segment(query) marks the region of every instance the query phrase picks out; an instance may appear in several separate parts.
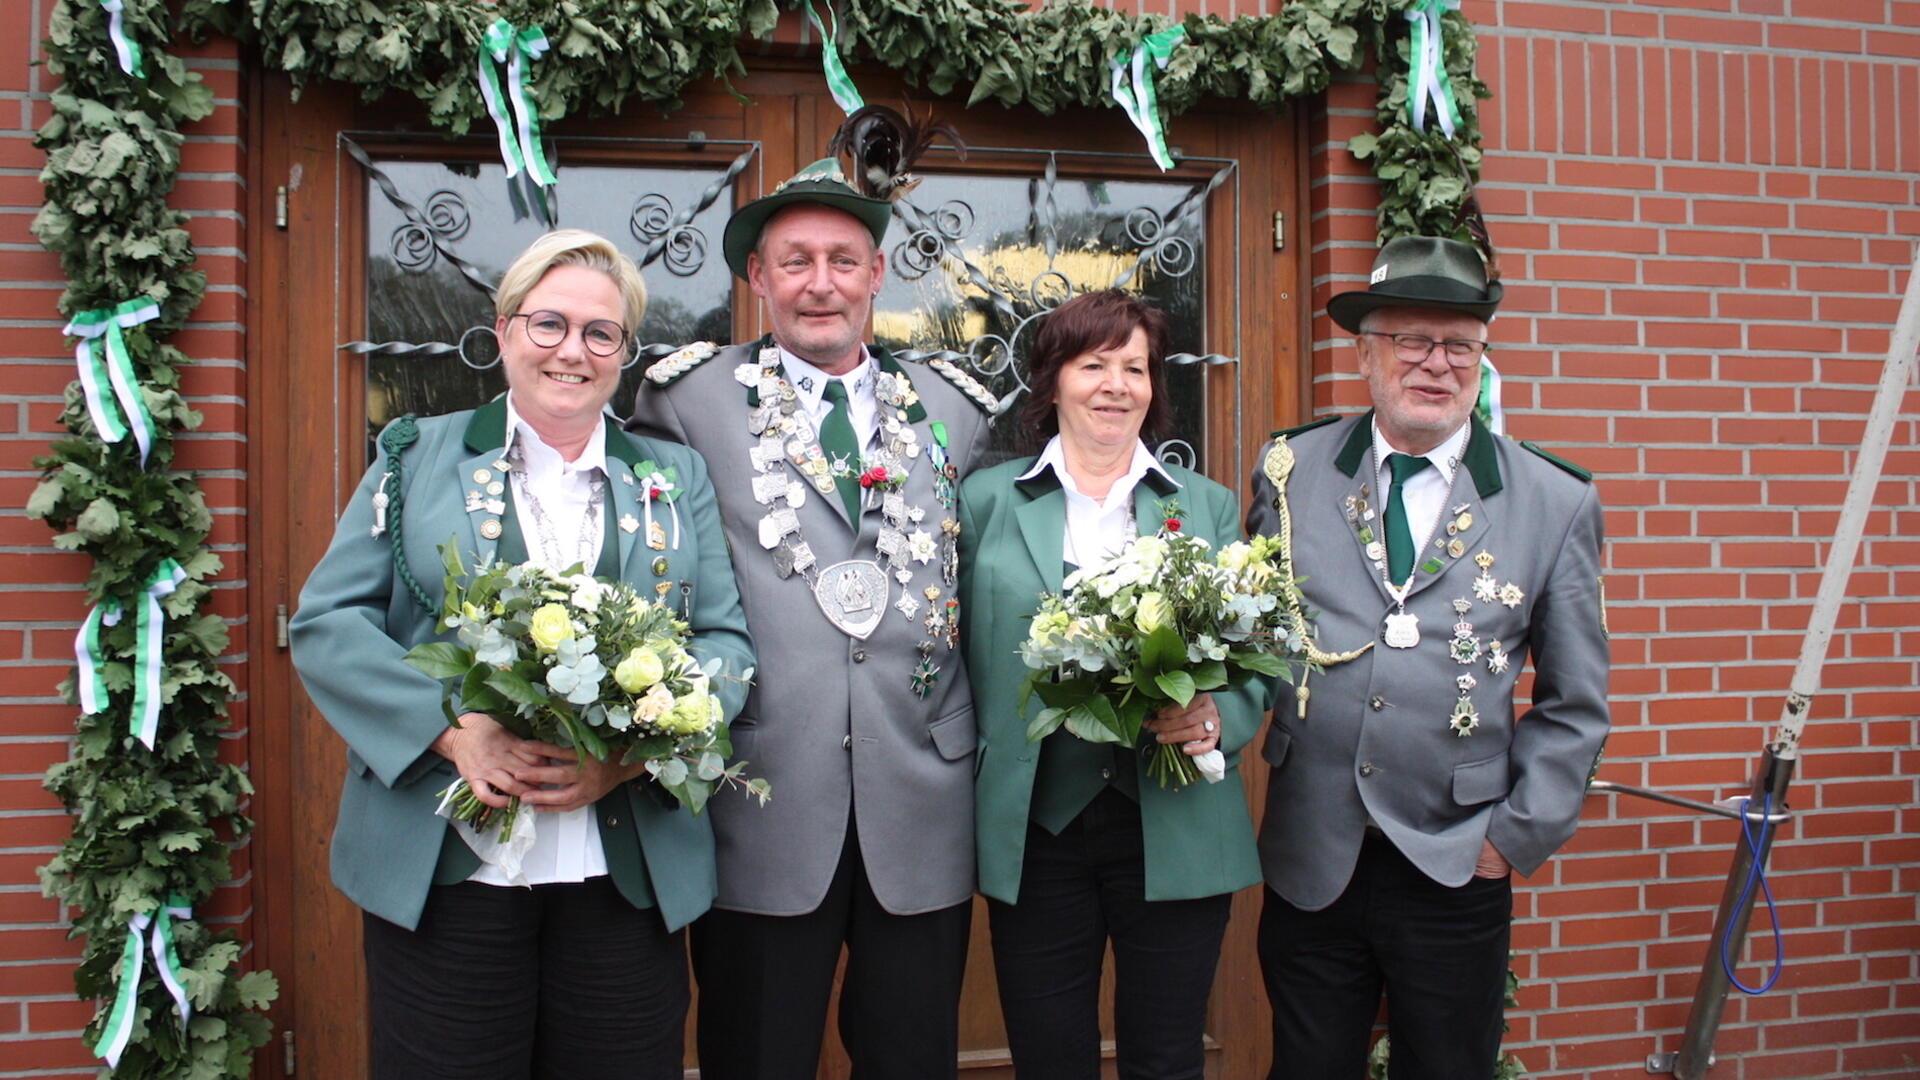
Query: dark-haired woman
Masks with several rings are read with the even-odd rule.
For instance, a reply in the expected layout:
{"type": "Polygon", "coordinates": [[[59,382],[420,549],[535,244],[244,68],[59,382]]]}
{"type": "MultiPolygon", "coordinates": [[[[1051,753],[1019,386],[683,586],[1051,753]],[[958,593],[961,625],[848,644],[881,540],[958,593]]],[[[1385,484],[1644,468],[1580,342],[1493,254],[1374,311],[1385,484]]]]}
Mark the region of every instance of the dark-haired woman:
{"type": "Polygon", "coordinates": [[[1261,880],[1253,833],[1237,769],[1238,753],[1259,728],[1267,690],[1263,683],[1195,698],[1187,709],[1169,708],[1147,721],[1148,737],[1194,754],[1225,753],[1225,779],[1169,790],[1148,777],[1140,749],[1082,742],[1063,729],[1032,745],[1025,730],[1040,701],[1017,708],[1018,689],[1027,673],[1018,653],[1041,591],[1058,592],[1066,575],[1116,552],[1141,532],[1158,531],[1176,500],[1182,529],[1220,546],[1238,538],[1239,504],[1230,490],[1189,470],[1159,462],[1143,440],[1164,434],[1168,409],[1161,367],[1167,346],[1167,320],[1160,311],[1123,292],[1108,289],[1069,300],[1042,320],[1032,351],[1025,425],[1040,453],[970,475],[962,486],[961,581],[965,607],[977,613],[965,640],[982,741],[975,789],[979,889],[987,897],[997,980],[1016,1075],[1024,1080],[1091,1080],[1099,1075],[1098,997],[1104,953],[1110,940],[1116,959],[1115,1033],[1120,1077],[1176,1080],[1203,1075],[1202,1033],[1232,892],[1261,880]]]}

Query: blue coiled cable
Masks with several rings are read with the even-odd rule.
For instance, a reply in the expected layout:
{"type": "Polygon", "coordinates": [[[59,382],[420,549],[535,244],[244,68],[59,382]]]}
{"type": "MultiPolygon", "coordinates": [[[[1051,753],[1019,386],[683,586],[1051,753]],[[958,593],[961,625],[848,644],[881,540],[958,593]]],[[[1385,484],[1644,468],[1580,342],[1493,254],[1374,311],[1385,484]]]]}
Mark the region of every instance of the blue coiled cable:
{"type": "Polygon", "coordinates": [[[1752,856],[1749,873],[1735,904],[1735,911],[1745,908],[1757,886],[1764,897],[1769,915],[1774,943],[1774,965],[1765,982],[1757,988],[1750,987],[1740,981],[1729,953],[1729,945],[1736,932],[1736,925],[1730,920],[1720,942],[1720,955],[1724,971],[1734,987],[1749,995],[1762,995],[1774,987],[1784,971],[1784,943],[1776,906],[1763,867],[1763,848],[1773,827],[1771,816],[1771,790],[1764,795],[1762,818],[1757,835],[1749,812],[1751,798],[1743,798],[1740,805],[1742,833],[1752,856]]]}

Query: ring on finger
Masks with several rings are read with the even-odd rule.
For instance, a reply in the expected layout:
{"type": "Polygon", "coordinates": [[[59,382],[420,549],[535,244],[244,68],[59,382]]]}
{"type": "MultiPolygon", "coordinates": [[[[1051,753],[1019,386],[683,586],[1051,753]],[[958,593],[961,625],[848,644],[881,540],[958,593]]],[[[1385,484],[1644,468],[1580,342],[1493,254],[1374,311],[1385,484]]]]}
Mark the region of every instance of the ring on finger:
{"type": "Polygon", "coordinates": [[[1207,720],[1203,722],[1203,730],[1209,734],[1213,733],[1216,729],[1215,721],[1207,720]]]}

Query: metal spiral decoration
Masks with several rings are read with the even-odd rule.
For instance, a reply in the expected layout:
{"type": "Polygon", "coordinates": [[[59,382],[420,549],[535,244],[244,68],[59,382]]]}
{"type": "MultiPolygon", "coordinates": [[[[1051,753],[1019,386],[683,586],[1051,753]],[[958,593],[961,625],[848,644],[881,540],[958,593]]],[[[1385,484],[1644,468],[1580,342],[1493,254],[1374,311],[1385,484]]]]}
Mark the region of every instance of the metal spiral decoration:
{"type": "Polygon", "coordinates": [[[934,210],[919,215],[916,230],[894,248],[894,261],[898,276],[905,280],[917,280],[939,266],[952,245],[956,244],[972,230],[976,217],[971,206],[962,200],[950,200],[934,210]]]}
{"type": "Polygon", "coordinates": [[[708,242],[703,232],[689,224],[692,214],[676,217],[672,201],[663,195],[650,193],[637,200],[629,221],[630,232],[675,276],[688,277],[697,273],[705,263],[708,242]]]}

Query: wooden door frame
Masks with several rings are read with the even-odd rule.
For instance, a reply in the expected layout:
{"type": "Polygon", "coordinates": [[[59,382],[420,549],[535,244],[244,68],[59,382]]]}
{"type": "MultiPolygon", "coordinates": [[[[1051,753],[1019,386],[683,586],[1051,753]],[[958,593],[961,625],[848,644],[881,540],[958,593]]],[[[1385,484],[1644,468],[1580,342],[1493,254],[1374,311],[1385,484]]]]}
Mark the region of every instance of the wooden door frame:
{"type": "MultiPolygon", "coordinates": [[[[297,868],[324,882],[332,823],[302,815],[303,808],[338,794],[292,791],[290,763],[299,752],[288,717],[297,706],[296,676],[279,637],[279,610],[293,611],[301,578],[324,551],[353,482],[337,461],[294,461],[294,445],[317,445],[324,425],[337,448],[363,437],[359,401],[344,409],[296,400],[301,382],[289,346],[317,335],[333,343],[358,303],[301,303],[288,292],[294,269],[323,253],[333,274],[365,215],[354,212],[362,196],[335,149],[336,132],[355,129],[367,111],[350,87],[311,87],[297,108],[290,106],[285,76],[258,73],[249,82],[248,222],[246,328],[248,468],[247,750],[258,790],[250,806],[257,825],[250,846],[254,965],[274,969],[283,987],[273,1012],[277,1040],[256,1061],[256,1077],[281,1076],[284,1033],[297,1031],[303,1040],[364,1037],[364,1024],[328,998],[327,961],[357,963],[358,912],[319,926],[296,926],[292,914],[297,868]],[[284,185],[289,228],[275,226],[277,195],[284,185]],[[313,973],[320,986],[300,986],[301,972],[313,973]]],[[[1254,114],[1248,106],[1224,103],[1175,120],[1171,140],[1197,155],[1238,160],[1239,220],[1208,214],[1208,281],[1234,269],[1223,229],[1237,229],[1242,309],[1208,299],[1208,344],[1224,352],[1236,319],[1241,322],[1238,394],[1208,392],[1208,460],[1234,463],[1221,480],[1246,497],[1253,456],[1269,428],[1298,422],[1312,410],[1310,270],[1307,222],[1309,166],[1306,109],[1254,114]],[[1275,211],[1285,215],[1288,239],[1281,253],[1260,242],[1275,211]],[[1238,446],[1218,446],[1223,432],[1231,432],[1238,411],[1238,446]],[[1272,317],[1249,316],[1263,306],[1272,317]]],[[[806,163],[798,147],[823,146],[839,115],[810,60],[752,59],[753,70],[734,84],[755,97],[734,137],[758,142],[760,179],[766,187],[806,163]]],[[[1267,1021],[1252,936],[1260,889],[1237,894],[1209,1015],[1237,1033],[1216,1059],[1221,1076],[1253,1076],[1266,1062],[1267,1021]]],[[[980,145],[1016,145],[1035,114],[983,106],[966,114],[969,133],[980,145]]],[[[734,281],[735,336],[745,341],[763,332],[761,308],[744,283],[734,281]]],[[[1050,127],[1108,129],[1120,121],[1113,110],[1076,110],[1047,120],[1050,127]]],[[[1242,772],[1257,816],[1266,784],[1254,742],[1242,772]]],[[[878,72],[861,75],[871,101],[897,100],[899,82],[878,72]]],[[[689,107],[665,121],[687,131],[714,125],[699,112],[701,94],[688,95],[689,107]]],[[[400,108],[396,136],[429,129],[424,120],[400,108]]],[[[347,363],[332,367],[334,395],[355,368],[347,363]]],[[[643,121],[615,119],[601,123],[630,131],[643,121]]]]}

